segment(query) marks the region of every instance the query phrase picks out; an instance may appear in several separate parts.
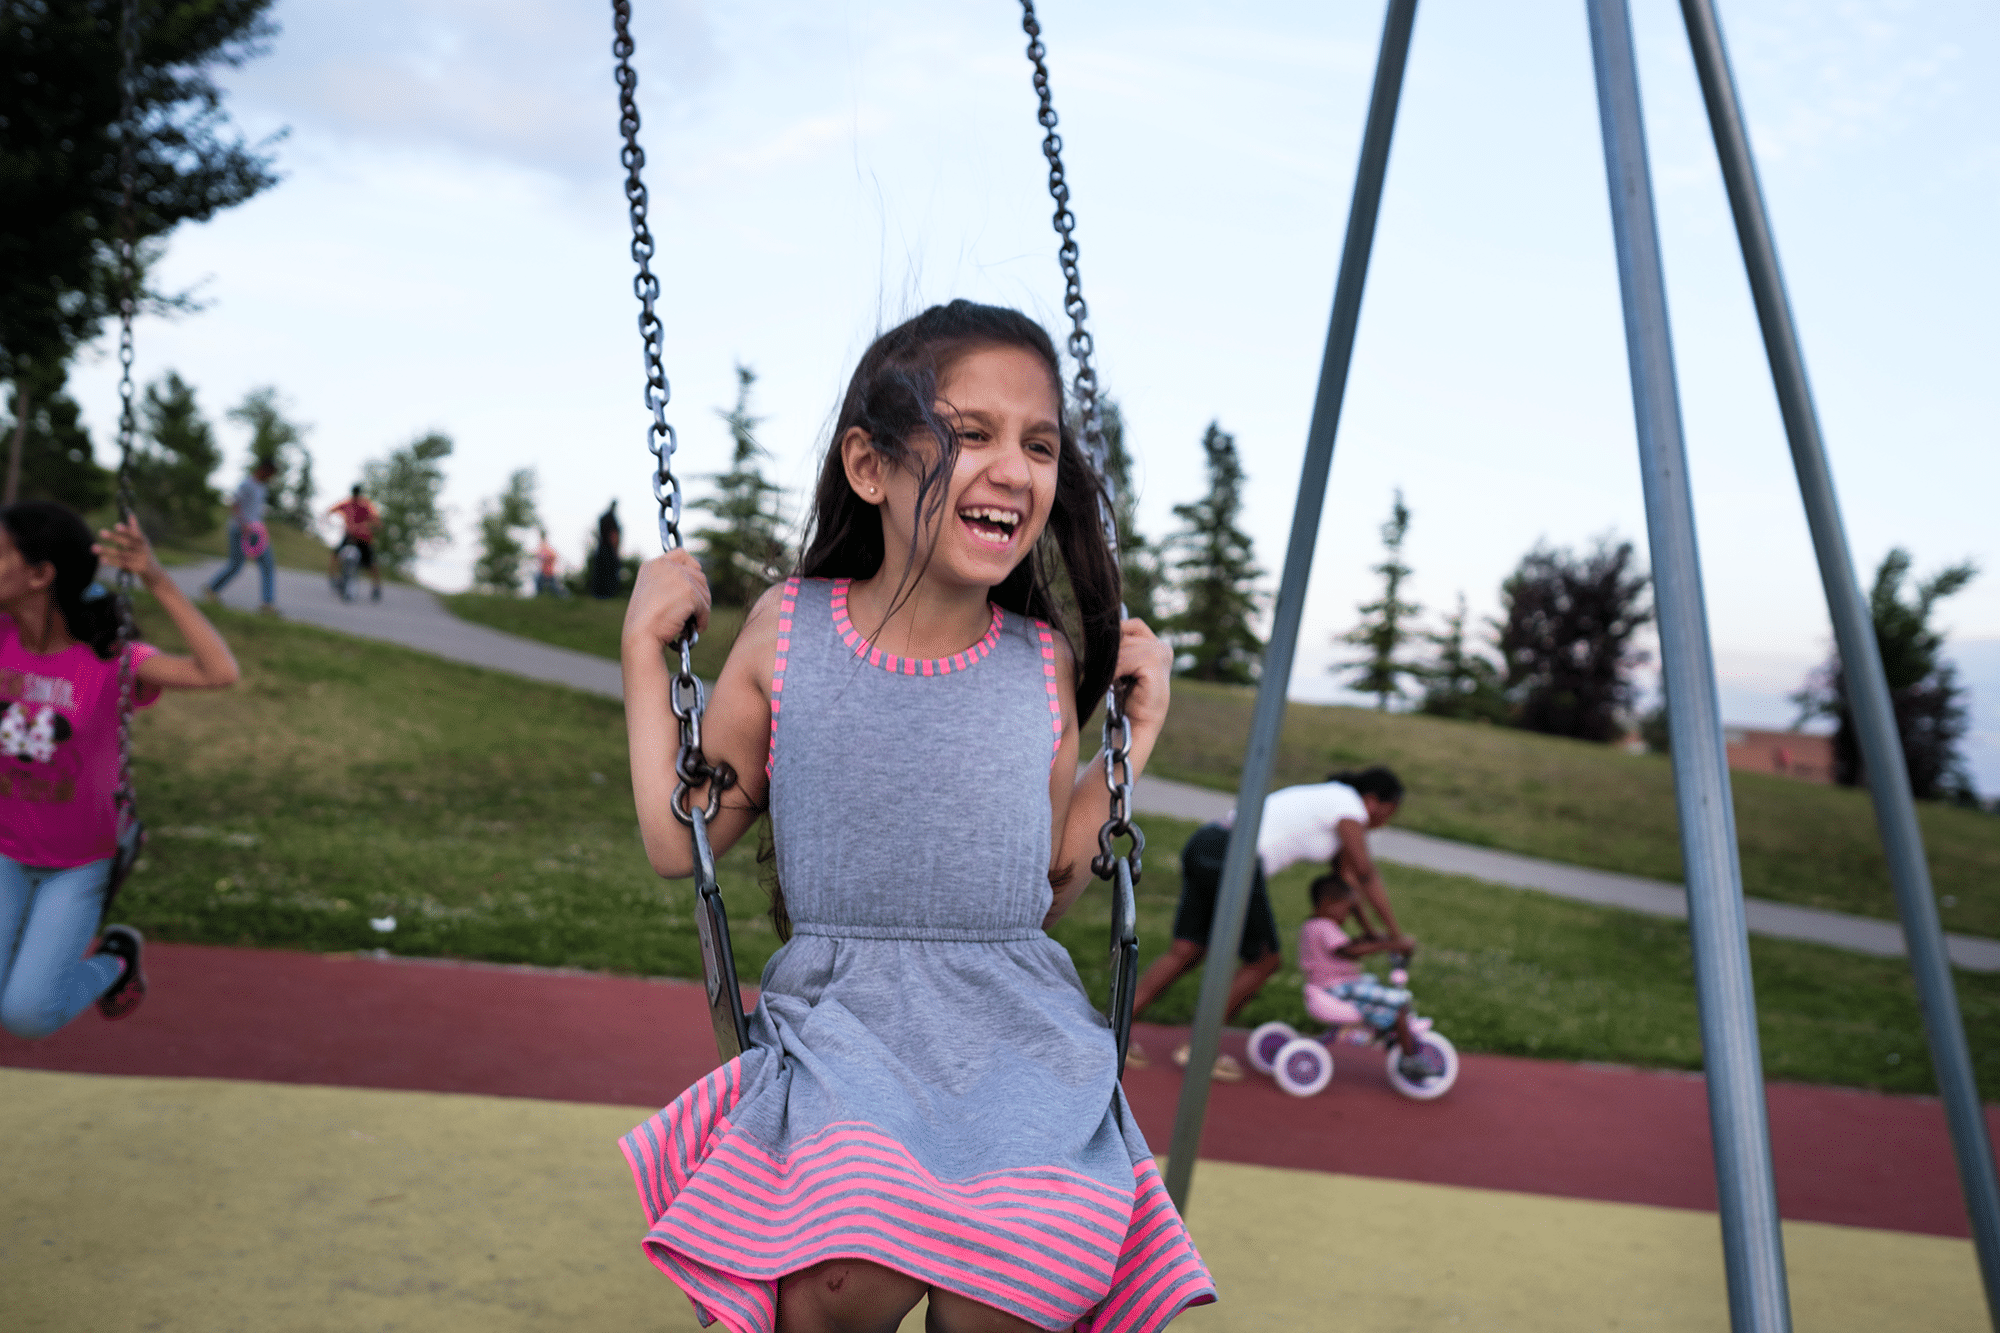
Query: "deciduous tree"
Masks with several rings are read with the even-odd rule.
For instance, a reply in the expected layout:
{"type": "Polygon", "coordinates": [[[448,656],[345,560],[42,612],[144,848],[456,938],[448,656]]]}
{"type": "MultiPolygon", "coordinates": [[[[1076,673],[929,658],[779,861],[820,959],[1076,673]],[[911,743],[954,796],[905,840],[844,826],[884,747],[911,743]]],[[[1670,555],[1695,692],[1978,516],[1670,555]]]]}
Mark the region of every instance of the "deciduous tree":
{"type": "MultiPolygon", "coordinates": [[[[1870,595],[1870,610],[1913,794],[1919,799],[1970,795],[1971,787],[1957,748],[1969,728],[1965,693],[1952,663],[1942,657],[1945,635],[1930,622],[1937,602],[1962,590],[1978,573],[1970,559],[1948,567],[1915,584],[1914,598],[1906,600],[1901,589],[1911,567],[1910,553],[1898,547],[1884,557],[1870,595]]],[[[1838,724],[1834,740],[1836,781],[1858,786],[1866,777],[1858,736],[1846,696],[1843,666],[1837,651],[1809,677],[1804,688],[1791,699],[1801,707],[1801,721],[1817,717],[1835,718],[1838,724]]]]}
{"type": "Polygon", "coordinates": [[[438,501],[445,477],[440,461],[454,452],[451,438],[434,431],[391,453],[387,458],[368,461],[363,470],[364,488],[382,511],[375,543],[375,555],[389,570],[406,574],[419,555],[449,542],[449,532],[438,501]]]}
{"type": "MultiPolygon", "coordinates": [[[[7,0],[0,12],[0,264],[0,376],[12,380],[19,399],[28,365],[57,369],[116,312],[121,288],[116,250],[120,228],[121,0],[7,0]]],[[[144,279],[167,234],[183,221],[206,219],[274,184],[269,140],[252,147],[232,127],[210,71],[261,55],[277,30],[266,16],[272,0],[151,0],[138,6],[132,225],[140,257],[140,305],[155,310],[192,307],[188,299],[151,291],[144,279]]]]}
{"type": "Polygon", "coordinates": [[[1503,618],[1498,643],[1505,667],[1504,686],[1516,702],[1515,723],[1529,730],[1607,743],[1621,735],[1635,696],[1630,673],[1647,659],[1630,644],[1635,634],[1653,619],[1647,596],[1649,577],[1638,567],[1631,542],[1614,543],[1607,536],[1583,556],[1537,544],[1502,585],[1503,618]]]}
{"type": "Polygon", "coordinates": [[[536,502],[537,478],[533,468],[513,471],[503,492],[484,503],[479,521],[480,551],[473,570],[474,586],[483,591],[511,595],[519,593],[528,549],[522,533],[540,526],[536,502]]]}

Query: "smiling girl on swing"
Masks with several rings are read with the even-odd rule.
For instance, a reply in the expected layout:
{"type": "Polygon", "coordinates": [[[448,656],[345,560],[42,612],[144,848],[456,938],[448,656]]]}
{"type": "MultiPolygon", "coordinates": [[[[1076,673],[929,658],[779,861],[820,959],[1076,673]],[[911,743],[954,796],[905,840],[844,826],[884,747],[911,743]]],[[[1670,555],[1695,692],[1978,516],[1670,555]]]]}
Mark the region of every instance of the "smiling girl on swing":
{"type": "MultiPolygon", "coordinates": [[[[857,366],[832,433],[797,574],[756,603],[719,677],[703,724],[704,752],[740,775],[708,829],[718,855],[770,809],[783,908],[793,932],[764,970],[748,1048],[622,1141],[650,1221],[646,1251],[711,1320],[741,1333],[891,1330],[926,1296],[928,1330],[1152,1330],[1215,1295],[1118,1085],[1114,1037],[1047,928],[1081,895],[1109,800],[1101,778],[1077,776],[1079,701],[1099,699],[1114,677],[1125,683],[1136,776],[1166,718],[1171,651],[1139,620],[1119,621],[1118,571],[1098,528],[1099,485],[1063,417],[1058,358],[1046,332],[1018,312],[961,301],[931,309],[877,339],[857,366]],[[1081,658],[1060,628],[1050,585],[1057,558],[1076,595],[1081,658]]],[[[692,873],[691,842],[671,811],[676,737],[662,648],[709,615],[708,586],[692,556],[676,550],[643,566],[624,627],[623,655],[635,798],[649,859],[668,878],[692,873]]]]}

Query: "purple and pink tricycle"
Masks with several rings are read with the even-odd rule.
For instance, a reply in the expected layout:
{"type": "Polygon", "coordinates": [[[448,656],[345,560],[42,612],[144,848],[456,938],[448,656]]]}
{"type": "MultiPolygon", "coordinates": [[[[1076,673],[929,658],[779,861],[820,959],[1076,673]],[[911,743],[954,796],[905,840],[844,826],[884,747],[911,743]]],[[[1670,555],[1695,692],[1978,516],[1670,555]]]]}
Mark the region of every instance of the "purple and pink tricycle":
{"type": "Polygon", "coordinates": [[[1329,989],[1306,986],[1307,1012],[1327,1027],[1317,1036],[1305,1036],[1283,1021],[1266,1022],[1252,1031],[1246,1052],[1253,1069],[1273,1077],[1281,1089],[1294,1096],[1309,1097],[1322,1091],[1335,1075],[1334,1046],[1384,1047],[1388,1082],[1401,1095],[1418,1100],[1435,1100],[1453,1087],[1459,1072],[1459,1057],[1453,1044],[1434,1028],[1432,1020],[1416,1015],[1407,985],[1408,955],[1393,955],[1387,986],[1367,974],[1329,989]]]}

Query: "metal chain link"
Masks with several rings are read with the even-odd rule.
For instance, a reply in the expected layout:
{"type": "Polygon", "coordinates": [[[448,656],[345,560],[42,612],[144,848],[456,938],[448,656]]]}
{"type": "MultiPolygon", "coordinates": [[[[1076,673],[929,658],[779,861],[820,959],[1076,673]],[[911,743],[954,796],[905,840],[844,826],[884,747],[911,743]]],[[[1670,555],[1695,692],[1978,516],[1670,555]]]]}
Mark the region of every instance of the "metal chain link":
{"type": "MultiPolygon", "coordinates": [[[[1081,410],[1084,448],[1101,481],[1100,520],[1114,564],[1120,559],[1115,513],[1116,497],[1103,430],[1096,371],[1093,364],[1094,341],[1086,326],[1087,306],[1082,294],[1074,216],[1069,206],[1070,192],[1067,183],[1040,26],[1032,0],[1022,0],[1022,29],[1030,39],[1026,52],[1033,66],[1033,85],[1039,99],[1038,123],[1046,130],[1041,149],[1049,165],[1048,190],[1055,206],[1051,224],[1061,239],[1058,256],[1065,283],[1064,311],[1073,322],[1067,345],[1076,366],[1072,389],[1081,410]]],[[[1118,858],[1111,845],[1116,838],[1130,838],[1132,847],[1126,857],[1134,884],[1140,877],[1145,835],[1131,819],[1132,779],[1130,768],[1131,731],[1115,682],[1106,695],[1103,754],[1105,780],[1110,798],[1109,818],[1099,832],[1099,852],[1092,862],[1093,873],[1101,879],[1112,880],[1118,858]]]]}
{"type": "MultiPolygon", "coordinates": [[[[120,519],[135,521],[132,467],[136,422],[132,368],[135,356],[133,330],[137,291],[135,192],[136,163],[135,140],[139,131],[136,102],[137,31],[134,0],[125,0],[121,27],[120,228],[117,243],[120,271],[120,389],[119,464],[116,479],[116,500],[120,519]]],[[[116,608],[119,620],[120,654],[118,731],[119,739],[119,775],[114,797],[120,839],[137,818],[136,791],[132,776],[131,730],[135,690],[132,646],[138,637],[132,610],[133,573],[121,567],[117,579],[116,608]]]]}
{"type": "MultiPolygon", "coordinates": [[[[636,100],[638,76],[630,61],[636,49],[629,27],[631,12],[630,0],[613,0],[615,76],[619,90],[620,128],[624,141],[621,153],[632,234],[631,255],[637,267],[633,291],[640,304],[639,322],[646,379],[645,400],[651,419],[647,427],[647,447],[655,462],[651,485],[659,509],[658,526],[664,551],[681,549],[682,489],[672,467],[678,436],[665,416],[671,389],[662,365],[663,323],[656,309],[661,285],[649,266],[656,247],[648,224],[648,192],[641,175],[646,158],[637,138],[641,122],[636,100]]],[[[683,825],[692,825],[694,813],[688,806],[694,787],[709,785],[704,819],[713,820],[719,812],[722,793],[736,782],[734,771],[727,763],[710,765],[702,750],[701,721],[705,703],[704,687],[694,672],[691,655],[698,636],[691,619],[674,643],[680,662],[671,684],[669,702],[679,725],[680,747],[676,762],[677,783],[670,806],[683,825]]]]}

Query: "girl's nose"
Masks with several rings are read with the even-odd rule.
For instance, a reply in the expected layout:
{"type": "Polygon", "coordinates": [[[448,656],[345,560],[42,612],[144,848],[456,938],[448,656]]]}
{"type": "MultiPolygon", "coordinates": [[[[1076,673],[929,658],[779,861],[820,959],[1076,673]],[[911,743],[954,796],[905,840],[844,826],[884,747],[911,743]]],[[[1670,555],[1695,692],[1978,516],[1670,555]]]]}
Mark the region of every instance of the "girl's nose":
{"type": "Polygon", "coordinates": [[[1029,485],[1032,476],[1024,446],[1017,439],[998,452],[989,469],[989,478],[996,484],[1017,488],[1024,488],[1029,485]]]}

